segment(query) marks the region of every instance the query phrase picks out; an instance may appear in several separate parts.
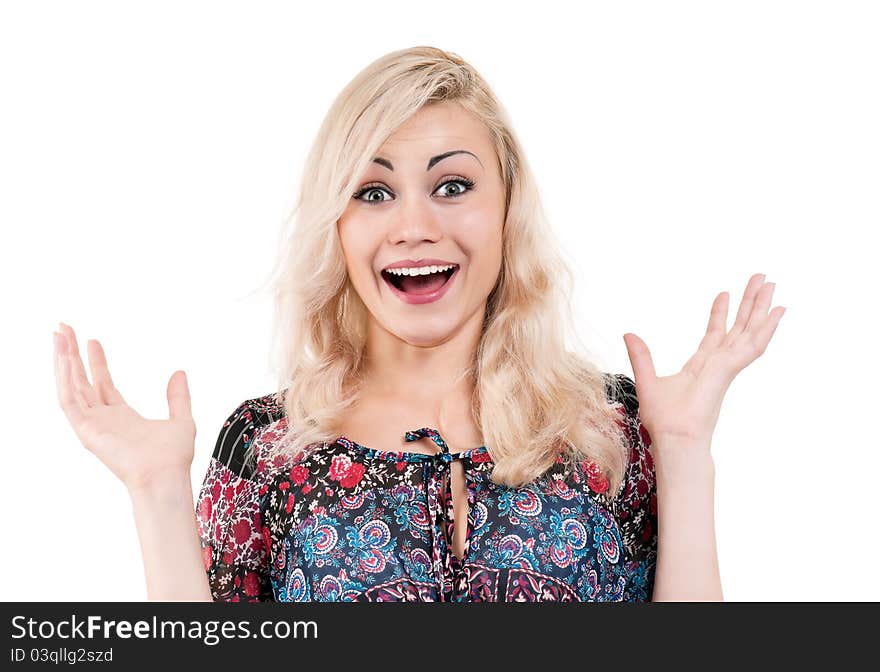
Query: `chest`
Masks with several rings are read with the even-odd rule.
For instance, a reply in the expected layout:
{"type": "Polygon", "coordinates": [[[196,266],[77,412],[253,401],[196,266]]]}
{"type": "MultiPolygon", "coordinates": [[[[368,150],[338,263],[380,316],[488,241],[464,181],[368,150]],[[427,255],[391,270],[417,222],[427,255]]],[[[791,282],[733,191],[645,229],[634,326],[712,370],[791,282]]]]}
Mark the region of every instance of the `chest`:
{"type": "Polygon", "coordinates": [[[396,399],[376,398],[361,398],[347,413],[340,433],[361,445],[375,449],[430,454],[440,452],[435,443],[427,437],[414,441],[405,441],[406,432],[425,427],[437,428],[444,438],[451,453],[457,452],[483,445],[482,433],[474,418],[470,408],[461,404],[442,413],[425,405],[409,404],[396,399]]]}
{"type": "MultiPolygon", "coordinates": [[[[405,433],[424,427],[436,427],[439,423],[427,413],[392,406],[381,410],[376,404],[367,402],[362,404],[348,416],[342,434],[366,448],[433,455],[442,451],[428,436],[412,441],[405,441],[405,433]]],[[[464,469],[460,461],[453,461],[440,481],[439,493],[442,498],[449,498],[451,503],[451,516],[444,520],[441,526],[453,553],[460,559],[464,557],[469,505],[464,469]]],[[[442,432],[450,452],[455,453],[482,445],[479,428],[473,420],[461,412],[455,419],[454,431],[442,432]]]]}
{"type": "Polygon", "coordinates": [[[578,483],[553,478],[524,488],[510,488],[492,483],[468,456],[441,469],[407,452],[398,459],[391,453],[364,452],[346,443],[317,452],[272,487],[283,495],[270,498],[266,513],[269,528],[275,531],[273,578],[279,601],[414,600],[527,601],[542,599],[614,599],[619,596],[620,574],[624,569],[620,532],[606,509],[575,488],[578,483]],[[278,518],[290,501],[289,519],[278,518]],[[460,568],[449,560],[451,554],[465,563],[460,568]]]}

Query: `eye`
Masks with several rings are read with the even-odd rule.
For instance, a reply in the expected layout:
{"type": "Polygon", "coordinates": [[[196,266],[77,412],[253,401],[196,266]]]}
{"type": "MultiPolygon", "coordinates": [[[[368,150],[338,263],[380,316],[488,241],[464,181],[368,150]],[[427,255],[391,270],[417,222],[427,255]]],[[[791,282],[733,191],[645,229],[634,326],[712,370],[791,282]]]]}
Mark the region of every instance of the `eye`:
{"type": "Polygon", "coordinates": [[[474,186],[474,182],[464,177],[455,177],[455,178],[447,180],[441,184],[439,188],[445,187],[448,185],[458,185],[451,194],[447,192],[445,197],[450,198],[458,197],[471,190],[474,186]]]}
{"type": "Polygon", "coordinates": [[[353,198],[357,200],[363,200],[370,203],[380,203],[391,199],[385,199],[380,196],[380,199],[373,198],[372,194],[375,193],[379,194],[384,193],[389,194],[388,190],[376,184],[368,184],[363,187],[354,194],[353,198]],[[368,198],[364,199],[363,196],[370,194],[368,198]]]}
{"type": "MultiPolygon", "coordinates": [[[[379,204],[393,199],[391,192],[383,185],[379,183],[371,183],[364,186],[353,194],[353,198],[371,204],[379,204]],[[387,194],[389,198],[382,197],[382,194],[387,194]],[[379,198],[374,197],[378,194],[379,198]]],[[[473,189],[475,183],[471,180],[460,176],[456,176],[441,183],[435,192],[441,190],[449,185],[454,185],[451,192],[447,189],[445,194],[439,194],[445,198],[456,198],[473,189]]]]}

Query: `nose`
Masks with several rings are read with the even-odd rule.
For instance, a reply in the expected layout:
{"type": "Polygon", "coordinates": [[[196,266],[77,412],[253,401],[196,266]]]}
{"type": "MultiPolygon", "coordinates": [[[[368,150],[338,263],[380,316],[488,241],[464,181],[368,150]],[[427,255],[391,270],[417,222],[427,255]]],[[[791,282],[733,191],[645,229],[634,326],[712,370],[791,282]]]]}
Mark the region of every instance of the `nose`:
{"type": "Polygon", "coordinates": [[[388,238],[390,243],[394,244],[404,242],[418,243],[424,241],[437,241],[440,237],[442,232],[431,204],[418,197],[399,197],[398,207],[394,208],[389,220],[388,238]]]}

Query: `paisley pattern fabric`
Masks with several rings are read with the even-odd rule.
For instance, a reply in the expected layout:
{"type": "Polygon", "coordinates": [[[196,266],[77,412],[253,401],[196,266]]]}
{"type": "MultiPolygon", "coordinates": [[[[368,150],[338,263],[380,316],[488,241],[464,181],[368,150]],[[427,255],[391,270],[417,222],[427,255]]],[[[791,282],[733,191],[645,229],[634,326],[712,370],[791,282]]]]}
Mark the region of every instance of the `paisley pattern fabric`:
{"type": "Polygon", "coordinates": [[[438,451],[433,455],[368,448],[342,436],[331,443],[313,444],[295,459],[282,455],[270,461],[263,457],[272,444],[282,439],[288,425],[283,408],[273,394],[242,402],[229,417],[220,432],[199,496],[196,511],[204,563],[214,598],[219,601],[649,601],[652,595],[657,552],[657,512],[655,473],[648,434],[640,423],[633,380],[618,373],[622,395],[611,385],[607,389],[631,445],[624,486],[613,496],[600,469],[587,459],[571,470],[560,461],[526,487],[512,488],[491,482],[492,459],[485,445],[453,454],[436,429],[425,427],[406,432],[405,441],[430,440],[438,451]],[[467,489],[468,512],[463,556],[459,558],[450,550],[455,524],[453,500],[448,487],[451,462],[461,461],[467,489]],[[245,452],[254,443],[254,459],[247,464],[245,452]]]}

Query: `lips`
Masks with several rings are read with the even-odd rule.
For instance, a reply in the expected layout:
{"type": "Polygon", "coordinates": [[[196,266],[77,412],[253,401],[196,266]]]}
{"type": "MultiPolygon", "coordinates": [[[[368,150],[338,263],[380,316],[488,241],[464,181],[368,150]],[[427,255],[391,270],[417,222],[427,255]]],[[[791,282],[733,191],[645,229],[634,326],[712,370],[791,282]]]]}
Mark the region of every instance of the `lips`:
{"type": "MultiPolygon", "coordinates": [[[[457,268],[457,264],[451,268],[442,271],[419,276],[407,276],[397,275],[388,271],[388,269],[383,270],[382,275],[395,287],[403,291],[406,284],[412,285],[415,284],[428,284],[432,282],[435,284],[440,278],[440,276],[444,277],[446,282],[452,276],[457,268]]],[[[421,293],[423,292],[410,290],[410,293],[421,293]]]]}
{"type": "Polygon", "coordinates": [[[455,281],[460,270],[460,266],[456,266],[455,268],[444,273],[447,277],[442,286],[435,290],[429,293],[420,293],[406,292],[396,286],[392,280],[392,275],[385,272],[381,273],[384,282],[391,292],[400,299],[405,302],[411,304],[419,304],[430,303],[439,300],[450,288],[455,281]]]}

